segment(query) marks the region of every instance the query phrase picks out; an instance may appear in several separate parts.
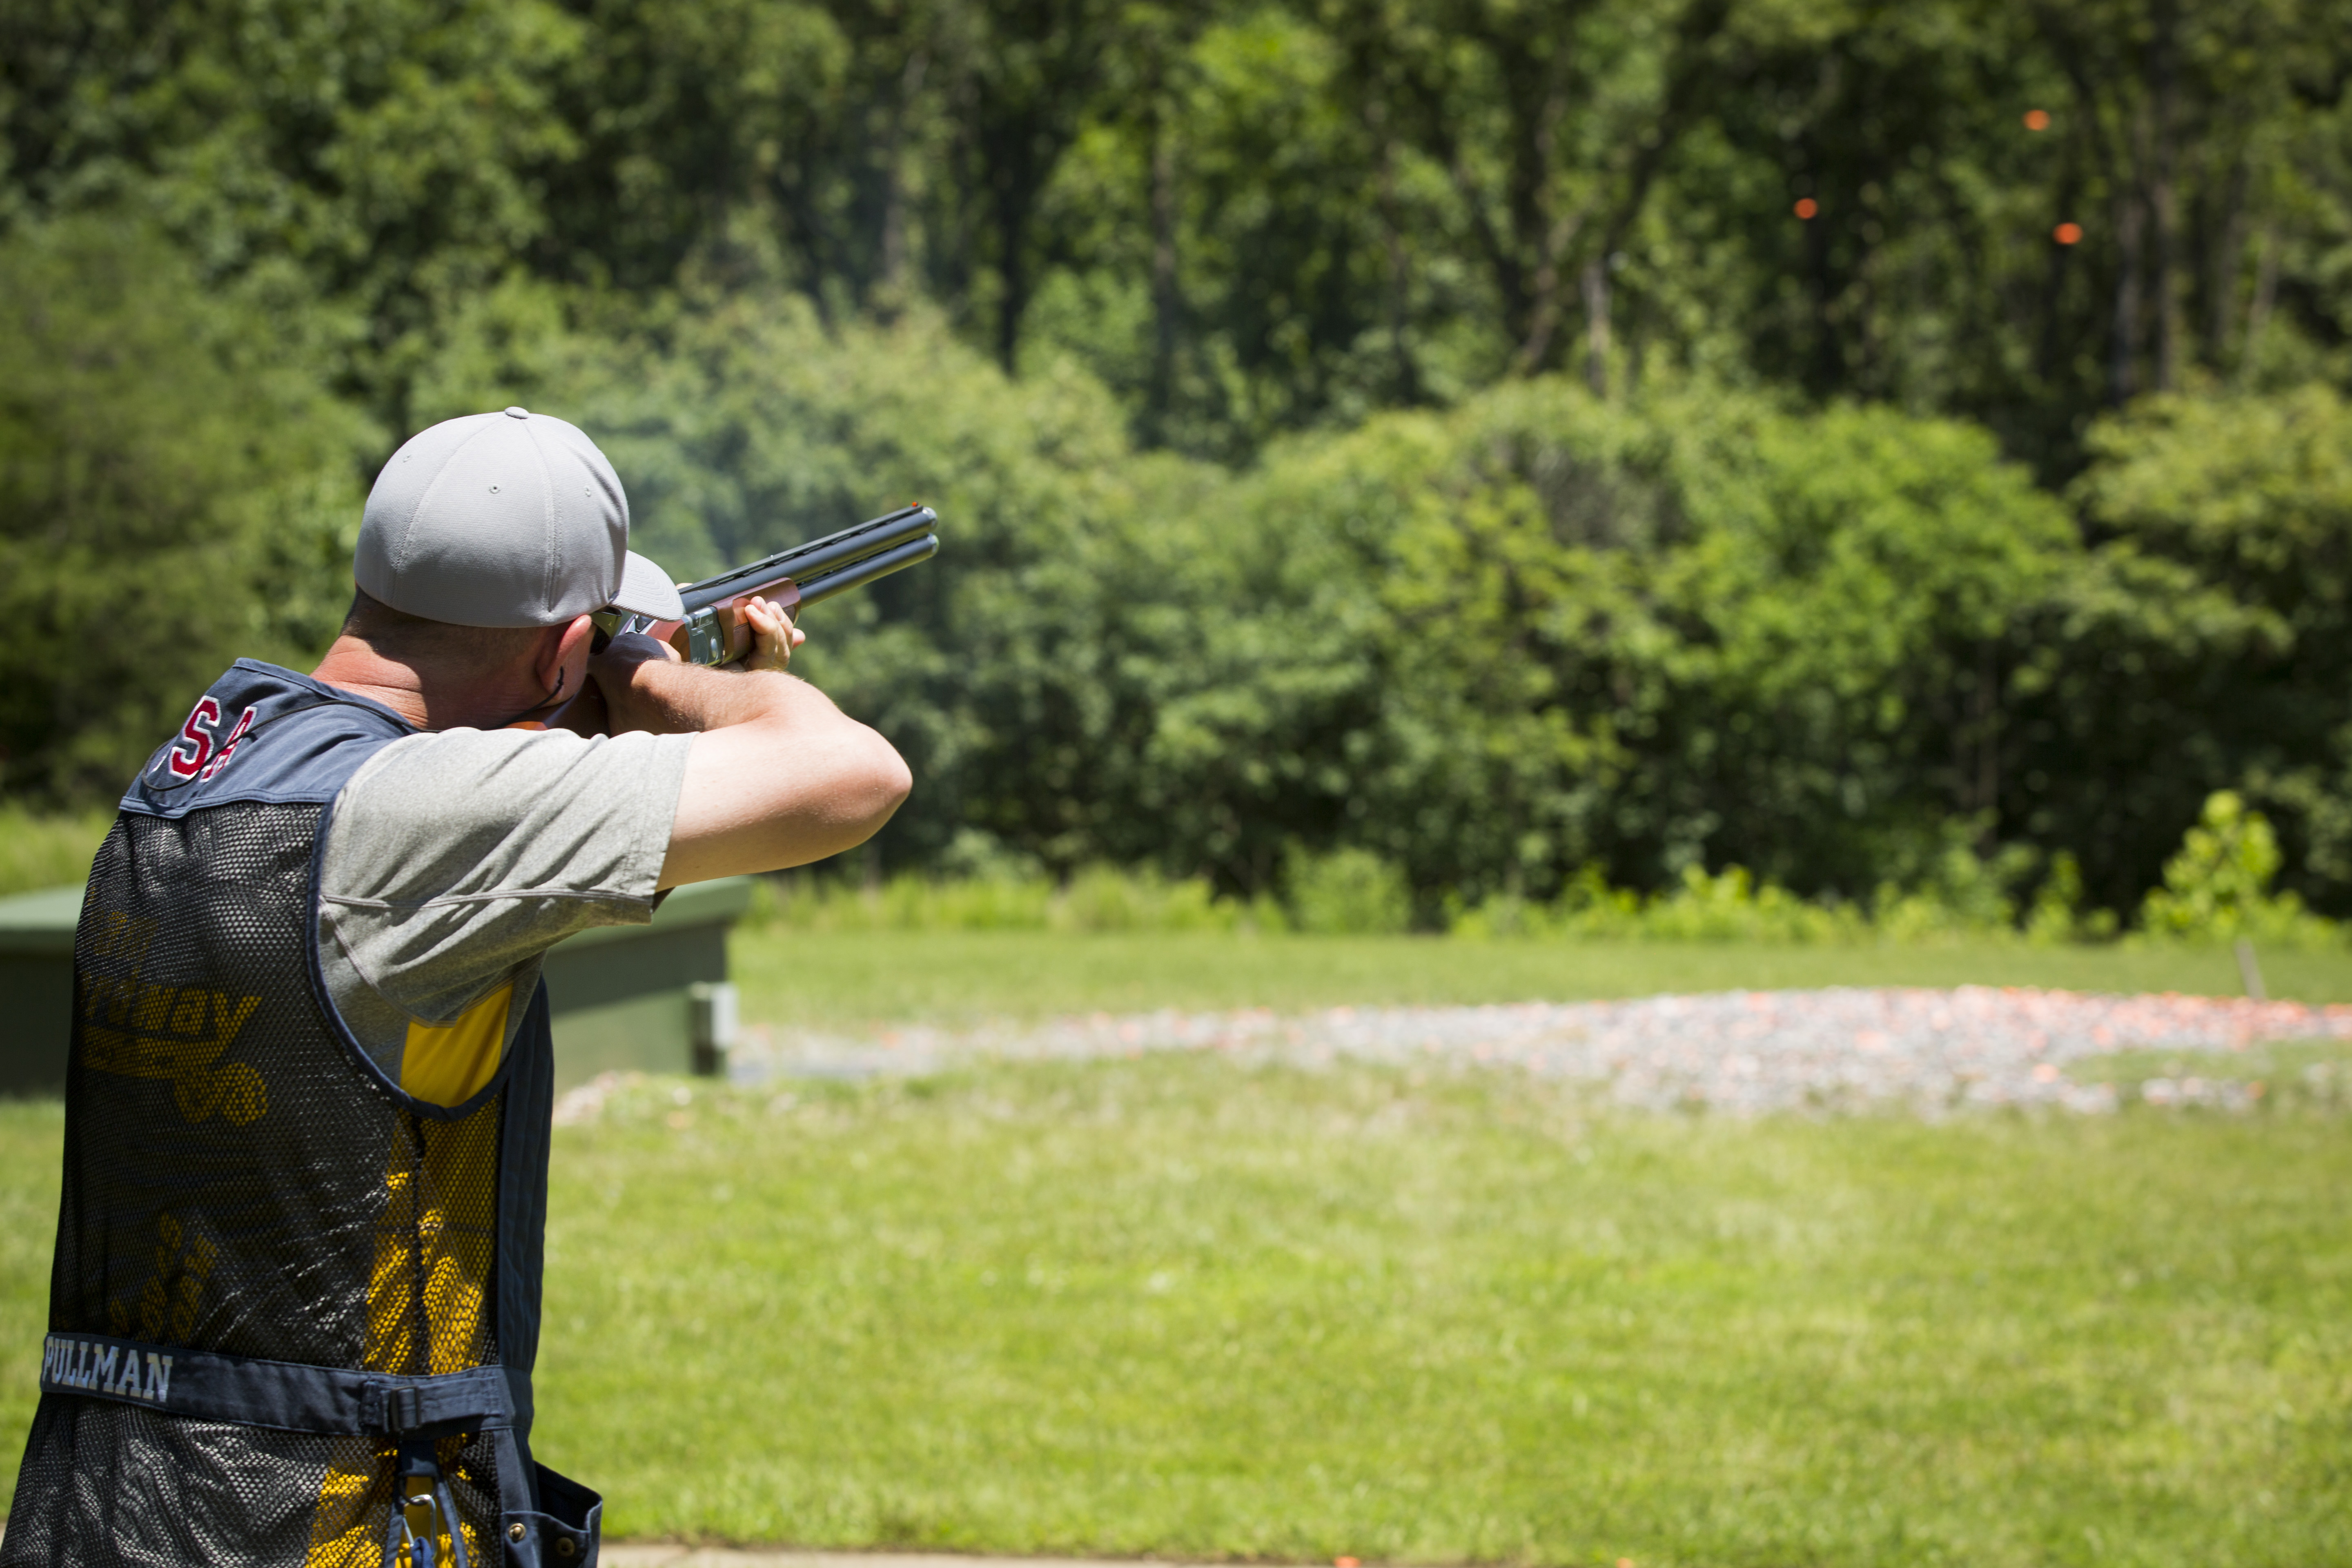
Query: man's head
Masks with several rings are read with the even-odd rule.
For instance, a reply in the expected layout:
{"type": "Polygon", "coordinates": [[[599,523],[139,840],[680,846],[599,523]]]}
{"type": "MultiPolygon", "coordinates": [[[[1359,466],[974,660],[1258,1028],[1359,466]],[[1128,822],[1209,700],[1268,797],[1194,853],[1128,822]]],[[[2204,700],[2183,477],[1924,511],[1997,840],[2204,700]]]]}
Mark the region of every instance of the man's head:
{"type": "Polygon", "coordinates": [[[604,454],[573,425],[521,408],[446,420],[406,439],[370,490],[350,572],[371,599],[406,614],[457,626],[555,626],[611,605],[669,620],[682,613],[670,580],[655,563],[628,552],[628,497],[604,454]]]}
{"type": "Polygon", "coordinates": [[[434,724],[491,722],[581,691],[594,612],[609,608],[675,620],[684,614],[675,588],[658,566],[627,551],[627,499],[609,462],[583,433],[562,420],[514,408],[436,424],[406,442],[382,471],[367,502],[353,567],[357,592],[339,644],[320,675],[373,691],[414,691],[434,724]]]}
{"type": "Polygon", "coordinates": [[[555,626],[610,606],[670,619],[683,615],[675,588],[657,566],[626,551],[629,520],[625,493],[610,463],[584,434],[566,421],[513,408],[446,421],[415,436],[386,463],[368,499],[354,562],[355,584],[378,603],[410,616],[467,626],[501,628],[555,626]]]}

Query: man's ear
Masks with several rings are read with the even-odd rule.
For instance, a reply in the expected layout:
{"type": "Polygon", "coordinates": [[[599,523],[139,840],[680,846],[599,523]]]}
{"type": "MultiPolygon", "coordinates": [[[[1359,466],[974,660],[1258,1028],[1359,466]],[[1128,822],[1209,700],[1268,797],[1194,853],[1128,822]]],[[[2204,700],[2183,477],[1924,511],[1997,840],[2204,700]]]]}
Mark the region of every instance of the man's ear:
{"type": "Polygon", "coordinates": [[[562,627],[550,627],[537,656],[534,671],[538,685],[550,700],[576,696],[583,685],[586,664],[595,630],[592,616],[583,614],[562,627]]]}

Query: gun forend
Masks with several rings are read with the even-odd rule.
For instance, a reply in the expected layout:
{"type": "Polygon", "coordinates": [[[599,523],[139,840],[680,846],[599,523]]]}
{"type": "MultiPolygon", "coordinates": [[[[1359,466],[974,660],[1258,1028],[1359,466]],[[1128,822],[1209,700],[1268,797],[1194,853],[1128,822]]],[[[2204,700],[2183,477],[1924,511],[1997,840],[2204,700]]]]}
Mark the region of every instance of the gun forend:
{"type": "Polygon", "coordinates": [[[672,643],[688,662],[719,664],[741,653],[733,606],[740,600],[756,595],[772,600],[796,619],[799,609],[928,559],[937,552],[936,514],[927,507],[905,508],[834,534],[780,552],[679,588],[687,616],[683,622],[655,622],[645,616],[618,617],[607,630],[645,633],[672,643]]]}

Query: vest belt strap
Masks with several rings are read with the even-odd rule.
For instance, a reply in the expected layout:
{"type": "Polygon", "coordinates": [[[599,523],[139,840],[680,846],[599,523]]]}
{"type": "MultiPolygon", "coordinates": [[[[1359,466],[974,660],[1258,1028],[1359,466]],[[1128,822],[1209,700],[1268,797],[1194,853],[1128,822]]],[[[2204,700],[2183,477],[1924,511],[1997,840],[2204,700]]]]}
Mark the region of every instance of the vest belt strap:
{"type": "Polygon", "coordinates": [[[89,1335],[50,1333],[45,1342],[40,1386],[44,1392],[107,1399],[193,1418],[322,1435],[396,1437],[502,1429],[514,1426],[514,1409],[504,1369],[495,1365],[437,1375],[404,1376],[239,1357],[89,1335]]]}

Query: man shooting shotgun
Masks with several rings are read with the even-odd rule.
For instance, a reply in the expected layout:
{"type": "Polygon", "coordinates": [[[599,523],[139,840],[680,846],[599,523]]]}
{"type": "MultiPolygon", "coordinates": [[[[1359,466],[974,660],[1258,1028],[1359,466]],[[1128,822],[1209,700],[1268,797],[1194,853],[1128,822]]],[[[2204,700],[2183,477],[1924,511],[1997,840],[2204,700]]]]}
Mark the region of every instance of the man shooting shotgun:
{"type": "Polygon", "coordinates": [[[593,1568],[600,1500],[530,1457],[552,1064],[541,955],[584,927],[648,921],[661,889],[817,860],[866,840],[911,787],[898,752],[783,668],[800,637],[789,611],[929,553],[929,512],[901,512],[679,593],[657,567],[627,551],[627,500],[605,457],[573,426],[517,407],[436,425],[393,456],[367,500],[344,630],[311,675],[241,658],[207,690],[132,783],[94,864],[79,928],[63,1186],[37,1407],[0,1552],[0,1568],[250,1564],[281,1568],[593,1568]],[[683,648],[643,633],[675,628],[683,648]]]}

